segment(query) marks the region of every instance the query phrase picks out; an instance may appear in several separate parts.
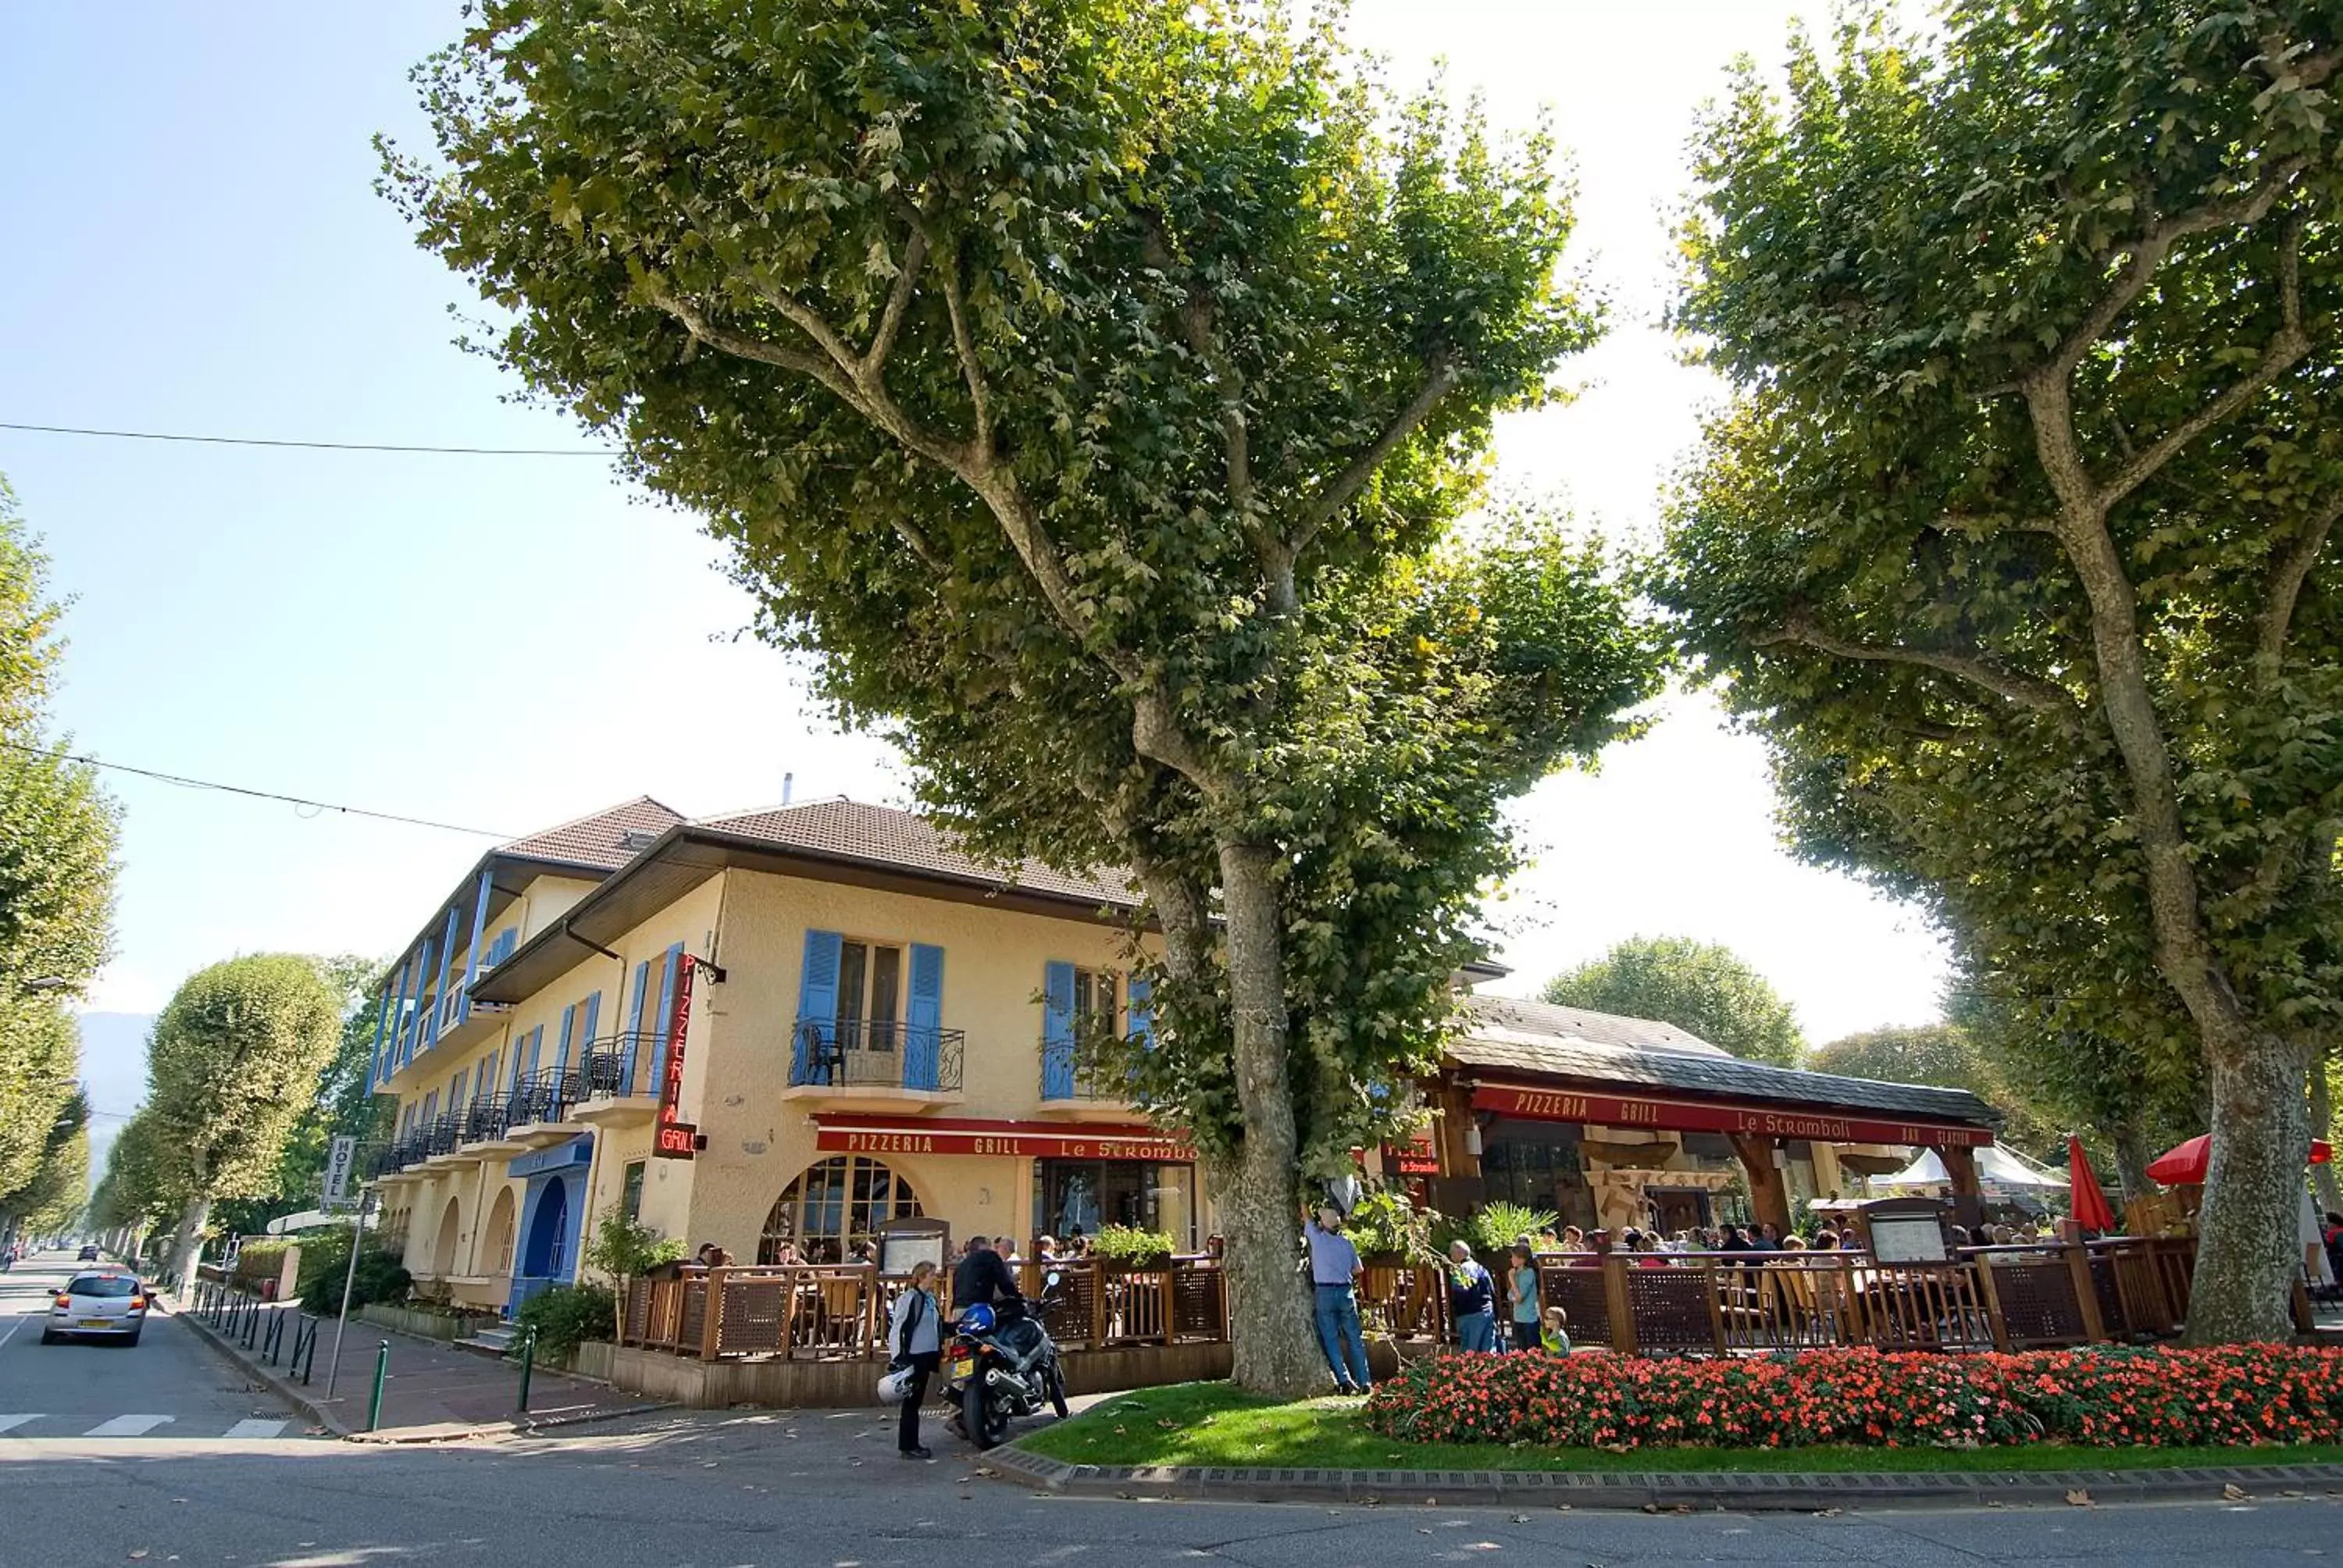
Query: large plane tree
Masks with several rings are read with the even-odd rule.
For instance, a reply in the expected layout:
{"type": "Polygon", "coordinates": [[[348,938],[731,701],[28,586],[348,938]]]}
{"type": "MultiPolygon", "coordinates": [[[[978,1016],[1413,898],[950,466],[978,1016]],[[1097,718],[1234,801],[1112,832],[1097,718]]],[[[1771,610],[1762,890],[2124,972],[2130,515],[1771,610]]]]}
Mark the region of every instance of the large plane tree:
{"type": "Polygon", "coordinates": [[[2304,1078],[2316,1040],[2343,1021],[2336,852],[2343,812],[2343,598],[2329,580],[2328,542],[2343,504],[2343,430],[2333,407],[2343,261],[2336,229],[2340,124],[2328,93],[2342,50],[2334,7],[2304,0],[1956,0],[1931,41],[1900,33],[1880,6],[1849,16],[1826,50],[1796,43],[1783,92],[1749,69],[1704,129],[1681,317],[1735,388],[1679,507],[1659,590],[1738,713],[1775,741],[1798,820],[1826,853],[1925,881],[1982,968],[2043,1015],[2042,1049],[2088,1037],[2147,1053],[2177,1031],[2201,1055],[2214,1135],[2188,1332],[2198,1342],[2284,1336],[2306,1143],[2304,1078]]]}
{"type": "Polygon", "coordinates": [[[1152,1112],[1196,1139],[1226,1235],[1240,1383],[1288,1393],[1324,1382],[1293,1251],[1302,1189],[1405,1107],[1404,1081],[1432,1065],[1478,895],[1510,862],[1499,805],[1563,758],[1598,747],[1654,682],[1654,654],[1593,554],[1520,513],[1456,530],[1479,498],[1491,415],[1544,397],[1559,361],[1594,339],[1598,315],[1562,271],[1569,196],[1542,136],[1503,146],[1433,92],[1403,100],[1342,45],[1334,11],[1301,23],[1276,6],[1115,0],[747,0],[723,6],[643,0],[491,0],[464,39],[417,71],[437,156],[387,156],[387,185],[433,248],[510,317],[488,346],[530,386],[620,441],[637,479],[709,518],[777,642],[819,651],[825,690],[848,719],[883,726],[909,749],[927,798],[988,850],[1132,869],[1162,944],[1152,971],[1157,1048],[1130,1062],[1152,1112]]]}

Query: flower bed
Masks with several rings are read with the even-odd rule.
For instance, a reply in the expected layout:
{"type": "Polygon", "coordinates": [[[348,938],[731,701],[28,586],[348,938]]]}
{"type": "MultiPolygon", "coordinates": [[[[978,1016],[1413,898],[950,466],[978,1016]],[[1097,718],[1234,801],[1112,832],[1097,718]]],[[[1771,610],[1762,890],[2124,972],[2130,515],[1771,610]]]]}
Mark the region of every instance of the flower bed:
{"type": "Polygon", "coordinates": [[[2048,1442],[2100,1446],[2226,1446],[2343,1441],[2343,1352],[2264,1345],[2197,1350],[2106,1348],[1970,1355],[1828,1351],[1752,1360],[1658,1360],[1596,1354],[1439,1355],[1376,1387],[1363,1412],[1366,1424],[1383,1435],[1403,1440],[1627,1449],[1676,1446],[1778,1448],[1821,1444],[1964,1448],[2048,1442]]]}

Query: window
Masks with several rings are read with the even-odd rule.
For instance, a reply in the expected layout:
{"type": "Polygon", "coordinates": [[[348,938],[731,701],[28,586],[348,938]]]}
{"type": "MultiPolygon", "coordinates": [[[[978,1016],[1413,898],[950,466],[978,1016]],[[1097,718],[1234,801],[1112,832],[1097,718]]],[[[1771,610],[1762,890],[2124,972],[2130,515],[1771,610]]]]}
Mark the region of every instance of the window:
{"type": "Polygon", "coordinates": [[[1119,977],[1113,971],[1093,971],[1076,969],[1072,1008],[1078,1038],[1095,1030],[1116,1033],[1120,1010],[1118,1002],[1119,977]]]}
{"type": "Polygon", "coordinates": [[[860,1156],[832,1156],[808,1168],[788,1186],[769,1214],[759,1242],[758,1262],[778,1262],[783,1243],[795,1243],[807,1262],[837,1263],[858,1241],[875,1243],[879,1228],[890,1220],[919,1217],[922,1208],[910,1185],[880,1161],[860,1156]]]}
{"type": "Polygon", "coordinates": [[[903,949],[848,940],[841,944],[836,1020],[840,1041],[847,1050],[895,1050],[900,1030],[903,949]]]}
{"type": "Polygon", "coordinates": [[[639,1222],[647,1162],[639,1160],[626,1163],[622,1175],[622,1212],[628,1222],[639,1222]]]}

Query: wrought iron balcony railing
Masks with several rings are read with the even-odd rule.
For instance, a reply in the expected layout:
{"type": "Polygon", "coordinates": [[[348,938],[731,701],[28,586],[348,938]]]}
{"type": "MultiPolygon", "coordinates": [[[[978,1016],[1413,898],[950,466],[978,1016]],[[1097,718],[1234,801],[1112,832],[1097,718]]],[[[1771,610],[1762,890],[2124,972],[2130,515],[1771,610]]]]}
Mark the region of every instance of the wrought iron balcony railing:
{"type": "Polygon", "coordinates": [[[965,1031],[860,1020],[840,1021],[800,1019],[795,1027],[790,1083],[793,1087],[890,1088],[919,1091],[956,1093],[961,1091],[965,1031]]]}

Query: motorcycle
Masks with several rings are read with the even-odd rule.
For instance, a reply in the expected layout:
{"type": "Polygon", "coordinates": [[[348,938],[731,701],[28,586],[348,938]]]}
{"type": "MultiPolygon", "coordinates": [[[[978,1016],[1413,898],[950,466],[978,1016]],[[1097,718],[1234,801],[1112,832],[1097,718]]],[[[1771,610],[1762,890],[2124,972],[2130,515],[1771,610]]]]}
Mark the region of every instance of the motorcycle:
{"type": "Polygon", "coordinates": [[[1056,1348],[1041,1318],[1055,1303],[1061,1275],[1053,1271],[1045,1276],[1043,1296],[1026,1309],[1003,1302],[1001,1311],[981,1302],[966,1308],[954,1326],[947,1361],[943,1400],[956,1411],[946,1425],[983,1450],[1006,1442],[1011,1420],[1037,1413],[1046,1402],[1060,1420],[1069,1416],[1065,1379],[1056,1348]]]}

